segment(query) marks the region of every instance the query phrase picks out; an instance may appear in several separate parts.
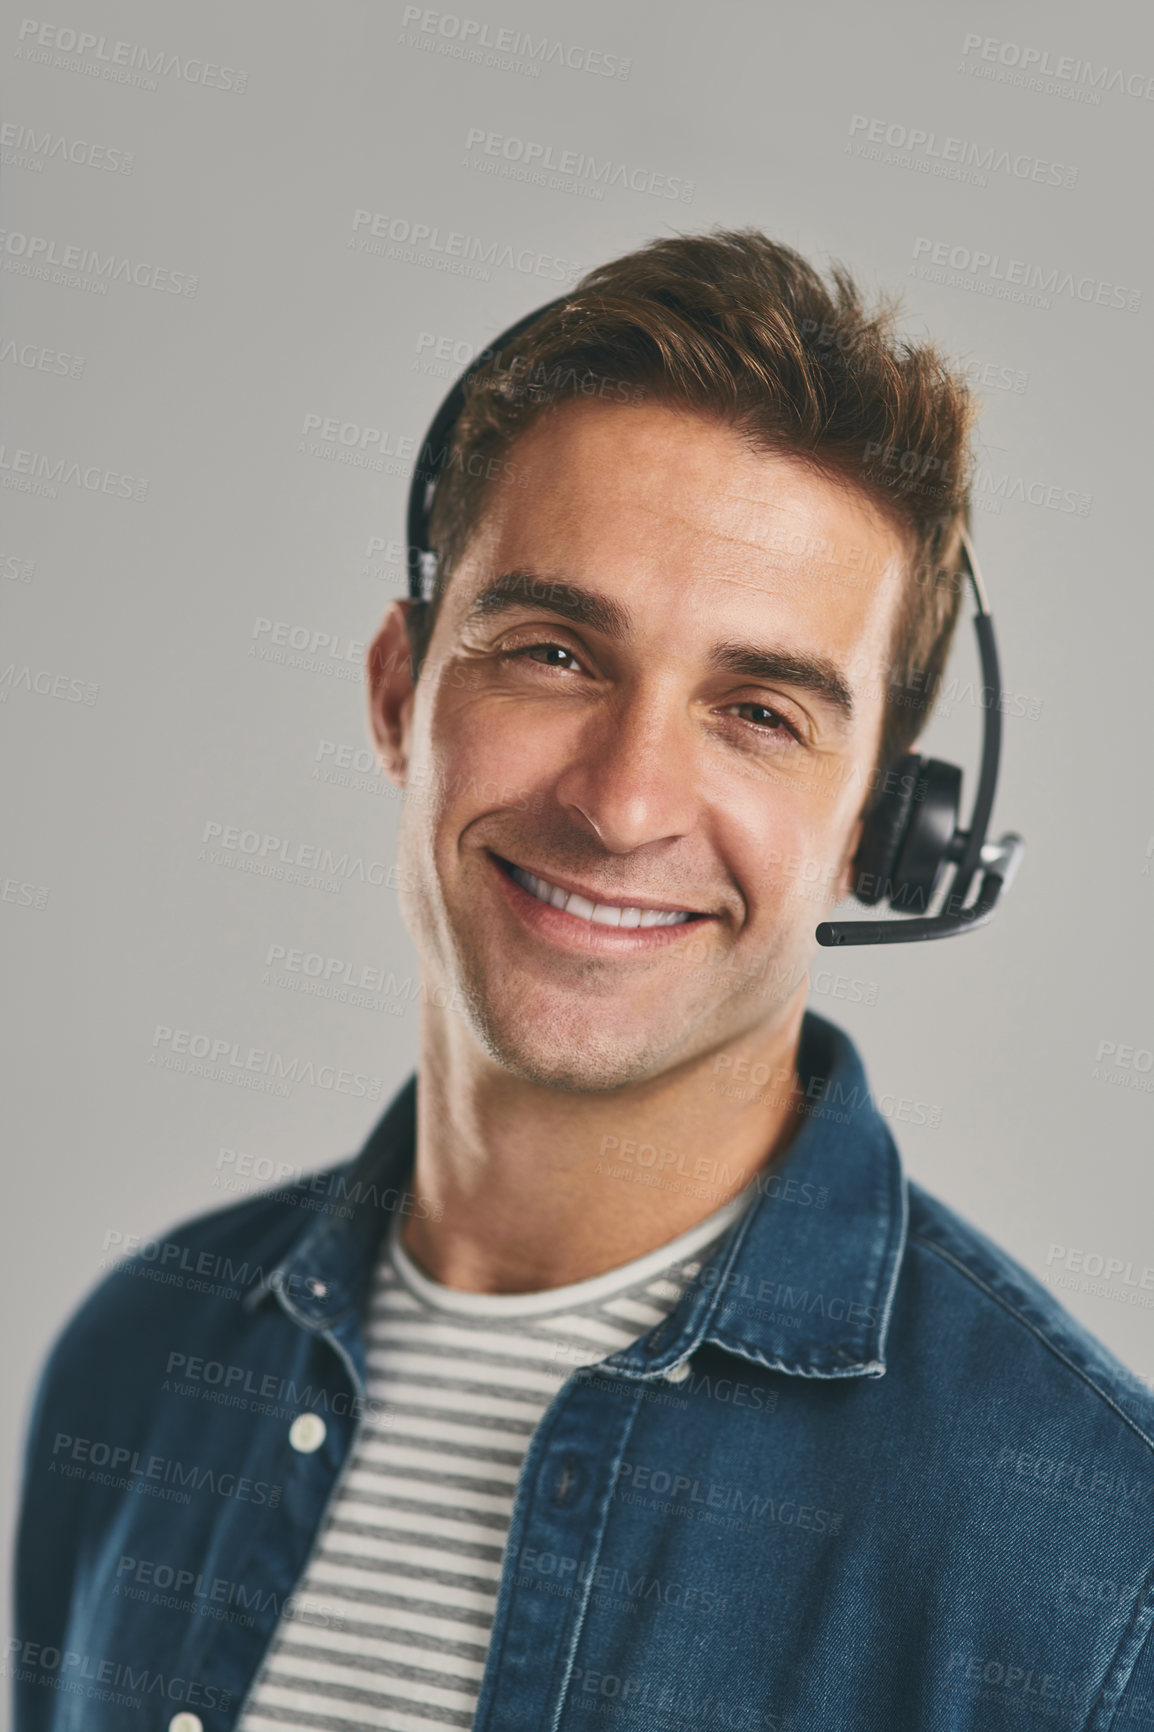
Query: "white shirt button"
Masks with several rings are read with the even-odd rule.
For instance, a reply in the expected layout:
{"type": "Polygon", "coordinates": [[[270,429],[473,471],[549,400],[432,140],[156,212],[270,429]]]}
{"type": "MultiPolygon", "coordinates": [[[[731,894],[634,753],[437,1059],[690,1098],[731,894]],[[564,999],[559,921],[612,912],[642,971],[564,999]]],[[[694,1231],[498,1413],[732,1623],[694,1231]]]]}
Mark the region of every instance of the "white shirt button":
{"type": "Polygon", "coordinates": [[[684,1381],[691,1376],[691,1362],[687,1359],[675,1365],[664,1373],[665,1380],[676,1384],[684,1381]]]}
{"type": "Polygon", "coordinates": [[[180,1711],[169,1721],[168,1732],[203,1732],[203,1723],[197,1714],[186,1711],[180,1711]]]}
{"type": "Polygon", "coordinates": [[[296,1417],[289,1431],[289,1441],[293,1448],[302,1453],[311,1453],[318,1449],[324,1441],[327,1429],[323,1418],[313,1412],[303,1412],[296,1417]]]}

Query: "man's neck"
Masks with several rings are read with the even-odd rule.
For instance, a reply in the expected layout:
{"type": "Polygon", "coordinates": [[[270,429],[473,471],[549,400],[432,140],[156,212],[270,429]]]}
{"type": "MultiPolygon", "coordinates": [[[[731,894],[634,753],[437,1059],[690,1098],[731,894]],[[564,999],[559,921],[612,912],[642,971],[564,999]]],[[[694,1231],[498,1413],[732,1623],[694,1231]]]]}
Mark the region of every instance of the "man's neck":
{"type": "Polygon", "coordinates": [[[452,1012],[429,1006],[422,1011],[414,1190],[425,1207],[406,1220],[402,1242],[421,1267],[445,1286],[486,1294],[548,1290],[596,1276],[655,1250],[711,1215],[746,1187],[757,1171],[782,1154],[800,1122],[796,1061],[804,1003],[800,1000],[771,1031],[761,1030],[709,1052],[642,1086],[591,1095],[527,1082],[494,1064],[452,1012]]]}

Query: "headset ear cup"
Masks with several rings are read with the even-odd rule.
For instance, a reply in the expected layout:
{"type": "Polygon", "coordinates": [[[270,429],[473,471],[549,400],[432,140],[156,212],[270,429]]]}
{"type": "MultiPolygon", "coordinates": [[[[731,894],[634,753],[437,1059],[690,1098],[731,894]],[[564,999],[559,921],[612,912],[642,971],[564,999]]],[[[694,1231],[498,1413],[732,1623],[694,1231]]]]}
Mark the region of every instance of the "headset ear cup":
{"type": "Polygon", "coordinates": [[[884,776],[866,821],[854,862],[854,896],[868,907],[892,896],[894,887],[893,874],[909,825],[918,782],[923,770],[923,760],[919,754],[907,754],[884,776]]]}
{"type": "Polygon", "coordinates": [[[889,902],[897,911],[912,914],[926,914],[949,856],[949,849],[957,830],[963,773],[956,766],[940,760],[925,760],[917,780],[910,821],[893,868],[893,884],[889,902]]]}

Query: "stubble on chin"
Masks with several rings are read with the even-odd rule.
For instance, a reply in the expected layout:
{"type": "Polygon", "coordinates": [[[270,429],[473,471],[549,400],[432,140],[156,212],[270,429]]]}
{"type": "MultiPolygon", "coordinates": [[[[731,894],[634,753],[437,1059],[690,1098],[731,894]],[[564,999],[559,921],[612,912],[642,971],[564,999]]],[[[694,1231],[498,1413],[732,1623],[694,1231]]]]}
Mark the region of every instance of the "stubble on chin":
{"type": "MultiPolygon", "coordinates": [[[[535,1085],[578,1094],[605,1093],[633,1085],[652,1076],[664,1054],[634,1028],[628,1040],[597,1026],[597,1000],[567,1014],[562,1007],[543,1014],[540,1005],[529,1003],[530,994],[519,994],[508,973],[491,982],[487,966],[467,943],[457,946],[458,981],[456,1003],[469,1022],[473,1034],[492,1060],[513,1076],[535,1085]]],[[[491,966],[500,971],[499,958],[491,966]]]]}

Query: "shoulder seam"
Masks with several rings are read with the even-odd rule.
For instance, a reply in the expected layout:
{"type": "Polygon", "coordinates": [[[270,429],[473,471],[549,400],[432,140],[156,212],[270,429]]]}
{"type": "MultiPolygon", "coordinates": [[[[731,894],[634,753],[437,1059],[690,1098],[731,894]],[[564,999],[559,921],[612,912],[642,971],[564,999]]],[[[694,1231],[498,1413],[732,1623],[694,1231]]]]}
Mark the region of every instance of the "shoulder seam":
{"type": "Polygon", "coordinates": [[[986,1283],[970,1268],[942,1246],[916,1232],[910,1232],[910,1239],[938,1256],[955,1269],[1011,1316],[1090,1389],[1154,1452],[1154,1440],[1120,1407],[1118,1403],[1036,1326],[1015,1307],[986,1283]]]}

